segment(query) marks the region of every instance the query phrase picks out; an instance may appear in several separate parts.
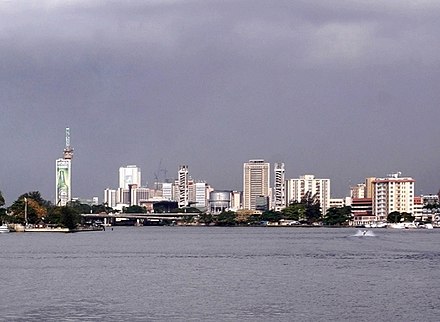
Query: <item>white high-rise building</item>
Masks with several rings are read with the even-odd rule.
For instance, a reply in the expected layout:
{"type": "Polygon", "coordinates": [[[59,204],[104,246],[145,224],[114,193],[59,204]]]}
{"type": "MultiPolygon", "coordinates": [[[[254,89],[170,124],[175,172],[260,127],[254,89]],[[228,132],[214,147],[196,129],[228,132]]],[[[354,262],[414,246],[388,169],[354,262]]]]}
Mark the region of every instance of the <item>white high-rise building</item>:
{"type": "Polygon", "coordinates": [[[274,207],[275,211],[279,211],[286,207],[285,193],[285,172],[284,163],[275,163],[274,172],[274,207]]]}
{"type": "Polygon", "coordinates": [[[264,197],[270,197],[270,164],[261,159],[250,160],[243,165],[243,208],[249,210],[256,210],[256,202],[257,198],[264,197]]]}
{"type": "Polygon", "coordinates": [[[183,208],[189,206],[189,177],[188,166],[186,165],[182,165],[179,167],[178,176],[178,206],[179,208],[183,208]]]}
{"type": "Polygon", "coordinates": [[[130,200],[130,196],[129,189],[119,188],[116,191],[116,204],[119,204],[129,206],[130,200]]]}
{"type": "Polygon", "coordinates": [[[208,188],[206,183],[204,182],[196,182],[195,185],[195,202],[194,207],[201,209],[207,208],[207,202],[209,198],[209,194],[207,194],[208,188]]]}
{"type": "Polygon", "coordinates": [[[297,179],[288,179],[286,182],[286,195],[288,203],[295,202],[300,202],[303,197],[308,193],[310,194],[310,197],[314,198],[319,201],[321,209],[322,214],[325,214],[327,210],[330,206],[330,179],[317,179],[312,175],[304,175],[297,179]]]}
{"type": "Polygon", "coordinates": [[[171,183],[162,183],[162,198],[165,200],[170,200],[168,201],[174,200],[173,193],[173,184],[171,183]]]}
{"type": "Polygon", "coordinates": [[[66,134],[65,139],[66,145],[63,152],[63,158],[56,160],[56,175],[55,180],[56,184],[55,199],[55,204],[58,206],[66,206],[68,202],[72,200],[72,173],[71,173],[73,153],[73,149],[70,145],[70,128],[66,128],[66,134]]]}
{"type": "Polygon", "coordinates": [[[57,159],[56,162],[56,204],[58,206],[66,206],[68,202],[72,199],[71,184],[71,159],[57,159]]]}
{"type": "Polygon", "coordinates": [[[116,205],[116,190],[108,188],[104,190],[104,204],[105,204],[109,207],[114,208],[116,205]]]}
{"type": "Polygon", "coordinates": [[[129,189],[129,185],[135,185],[138,187],[142,186],[141,185],[141,169],[135,165],[127,165],[127,166],[119,168],[119,188],[128,189],[129,189]]]}
{"type": "Polygon", "coordinates": [[[232,191],[231,194],[231,204],[230,206],[232,211],[236,211],[242,208],[241,199],[242,193],[239,191],[232,191]]]}
{"type": "Polygon", "coordinates": [[[400,177],[401,172],[393,174],[386,178],[377,178],[372,182],[374,194],[373,201],[373,215],[375,216],[377,221],[386,221],[388,214],[395,211],[400,212],[414,213],[414,190],[415,180],[410,177],[400,177]]]}

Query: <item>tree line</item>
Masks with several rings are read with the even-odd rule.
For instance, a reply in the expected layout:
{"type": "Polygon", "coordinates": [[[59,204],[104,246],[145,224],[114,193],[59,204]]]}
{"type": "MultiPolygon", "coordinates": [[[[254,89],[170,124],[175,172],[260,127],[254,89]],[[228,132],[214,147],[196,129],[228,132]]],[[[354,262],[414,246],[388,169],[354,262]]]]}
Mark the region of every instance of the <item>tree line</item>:
{"type": "MultiPolygon", "coordinates": [[[[0,220],[3,222],[25,224],[25,211],[27,215],[26,218],[28,224],[42,224],[59,226],[74,229],[76,225],[80,224],[82,219],[80,214],[85,213],[97,214],[114,212],[113,209],[104,204],[94,205],[83,204],[78,201],[70,201],[67,206],[58,206],[43,198],[37,190],[20,195],[9,207],[5,208],[5,200],[0,190],[0,220]]],[[[258,214],[243,214],[239,212],[225,211],[217,215],[213,215],[201,212],[197,209],[174,209],[174,212],[199,212],[198,222],[204,224],[213,224],[221,226],[248,225],[256,225],[265,222],[277,222],[283,219],[297,221],[301,223],[310,224],[321,221],[325,224],[332,225],[342,225],[347,224],[350,217],[350,207],[338,208],[330,208],[324,216],[322,216],[319,202],[314,198],[307,194],[301,201],[292,203],[281,211],[275,211],[271,210],[258,214]]],[[[123,213],[147,213],[146,208],[134,205],[123,209],[123,213]]],[[[183,219],[186,223],[194,220],[194,216],[188,216],[183,219]]]]}
{"type": "Polygon", "coordinates": [[[38,191],[33,191],[20,195],[9,207],[5,208],[5,200],[0,190],[0,220],[2,223],[19,224],[28,224],[37,225],[39,224],[57,226],[72,229],[76,228],[82,221],[80,214],[85,212],[90,213],[100,213],[106,207],[103,205],[91,206],[75,201],[70,202],[67,206],[59,206],[55,205],[49,201],[44,199],[38,191]]]}

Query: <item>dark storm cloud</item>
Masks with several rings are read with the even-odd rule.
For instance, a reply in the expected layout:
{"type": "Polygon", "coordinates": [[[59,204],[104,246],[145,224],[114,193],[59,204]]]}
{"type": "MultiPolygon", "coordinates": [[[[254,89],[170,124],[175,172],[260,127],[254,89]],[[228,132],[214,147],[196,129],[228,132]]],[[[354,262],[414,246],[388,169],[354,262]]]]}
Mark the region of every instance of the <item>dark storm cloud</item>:
{"type": "Polygon", "coordinates": [[[101,195],[104,188],[117,186],[117,169],[123,164],[137,164],[142,168],[144,181],[152,181],[160,160],[173,177],[179,164],[188,164],[193,178],[206,180],[216,188],[241,189],[242,163],[251,158],[260,157],[272,162],[285,161],[288,178],[310,173],[332,179],[333,196],[343,196],[350,185],[362,180],[366,176],[382,176],[398,170],[415,178],[420,193],[436,192],[439,186],[438,149],[439,55],[440,8],[436,1],[295,1],[82,1],[0,2],[0,133],[2,137],[0,185],[10,202],[20,194],[32,190],[40,190],[46,198],[52,199],[54,194],[54,159],[60,157],[64,144],[64,128],[70,125],[74,149],[74,194],[85,197],[101,195]]]}

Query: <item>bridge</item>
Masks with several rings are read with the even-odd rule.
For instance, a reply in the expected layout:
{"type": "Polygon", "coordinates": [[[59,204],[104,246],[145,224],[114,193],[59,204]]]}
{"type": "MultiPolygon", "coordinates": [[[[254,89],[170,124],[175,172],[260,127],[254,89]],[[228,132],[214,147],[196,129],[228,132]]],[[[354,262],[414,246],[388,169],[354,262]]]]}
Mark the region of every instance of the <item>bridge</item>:
{"type": "Polygon", "coordinates": [[[200,215],[200,213],[177,213],[98,213],[100,214],[84,213],[80,215],[87,220],[102,220],[105,225],[116,225],[119,223],[125,223],[140,224],[145,221],[149,221],[153,222],[162,221],[169,222],[181,220],[185,217],[192,217],[200,215]]]}

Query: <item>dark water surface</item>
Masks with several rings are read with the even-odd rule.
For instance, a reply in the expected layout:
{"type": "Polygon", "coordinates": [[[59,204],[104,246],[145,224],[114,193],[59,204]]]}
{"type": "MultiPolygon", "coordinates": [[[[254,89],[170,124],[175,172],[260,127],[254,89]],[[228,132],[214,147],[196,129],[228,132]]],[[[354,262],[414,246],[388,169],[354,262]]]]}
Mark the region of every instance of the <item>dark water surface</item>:
{"type": "Polygon", "coordinates": [[[278,321],[440,321],[440,230],[374,230],[375,236],[356,237],[356,229],[302,228],[230,228],[208,227],[115,227],[113,231],[69,234],[55,233],[13,233],[0,235],[0,274],[1,278],[0,321],[278,321]]]}

